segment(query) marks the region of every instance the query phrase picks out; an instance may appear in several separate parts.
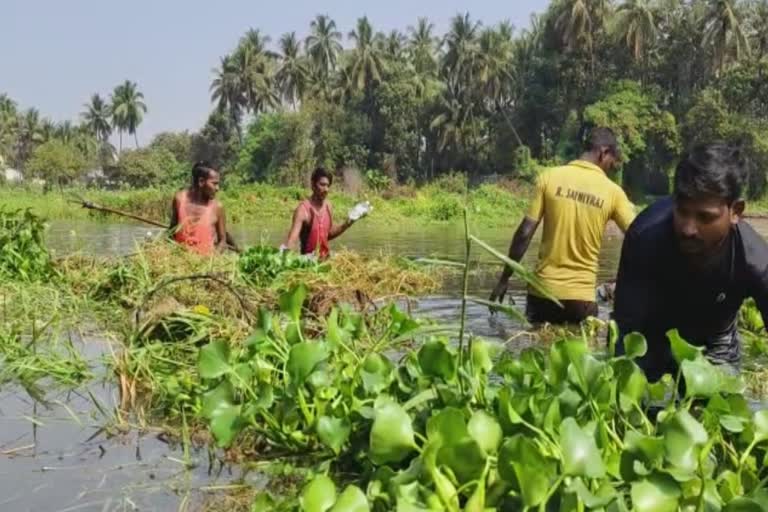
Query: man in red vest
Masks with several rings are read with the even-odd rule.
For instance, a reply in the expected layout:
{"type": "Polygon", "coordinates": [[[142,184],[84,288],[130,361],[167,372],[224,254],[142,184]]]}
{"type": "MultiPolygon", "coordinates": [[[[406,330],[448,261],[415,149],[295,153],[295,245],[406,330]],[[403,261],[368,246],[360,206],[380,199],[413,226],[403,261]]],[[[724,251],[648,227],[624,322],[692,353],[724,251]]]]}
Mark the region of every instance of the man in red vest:
{"type": "Polygon", "coordinates": [[[286,240],[281,248],[295,249],[298,242],[301,254],[313,254],[317,251],[320,261],[325,259],[330,255],[329,241],[335,239],[347,230],[355,221],[348,217],[342,224],[333,225],[331,206],[327,198],[328,193],[333,181],[332,175],[322,167],[318,167],[313,172],[311,177],[312,193],[311,197],[302,201],[294,212],[292,224],[286,240]]]}

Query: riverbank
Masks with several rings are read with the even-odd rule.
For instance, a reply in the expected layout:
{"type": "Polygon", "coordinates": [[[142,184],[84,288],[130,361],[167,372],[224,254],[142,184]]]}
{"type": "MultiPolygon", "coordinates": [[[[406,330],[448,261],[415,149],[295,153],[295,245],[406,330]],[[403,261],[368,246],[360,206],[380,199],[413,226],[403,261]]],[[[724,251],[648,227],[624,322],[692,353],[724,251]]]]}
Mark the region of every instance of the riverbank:
{"type": "MultiPolygon", "coordinates": [[[[509,186],[483,185],[464,194],[459,188],[446,189],[445,184],[434,184],[419,188],[400,187],[394,191],[379,194],[373,193],[350,194],[334,189],[330,196],[337,219],[342,218],[357,201],[369,200],[375,209],[366,222],[386,224],[399,223],[440,224],[455,224],[460,222],[464,204],[468,205],[474,223],[479,226],[496,227],[511,226],[519,220],[527,205],[531,191],[530,187],[522,184],[509,186]]],[[[116,191],[78,189],[44,193],[34,188],[0,187],[0,202],[7,210],[30,208],[36,214],[50,220],[65,219],[107,219],[111,222],[120,220],[116,216],[85,210],[70,202],[75,194],[101,205],[165,222],[169,215],[170,202],[174,191],[170,189],[151,189],[116,191]]],[[[228,223],[246,223],[266,219],[284,219],[287,226],[298,202],[306,196],[309,191],[296,187],[278,187],[261,184],[255,184],[229,188],[220,192],[219,199],[226,208],[228,223]]]]}

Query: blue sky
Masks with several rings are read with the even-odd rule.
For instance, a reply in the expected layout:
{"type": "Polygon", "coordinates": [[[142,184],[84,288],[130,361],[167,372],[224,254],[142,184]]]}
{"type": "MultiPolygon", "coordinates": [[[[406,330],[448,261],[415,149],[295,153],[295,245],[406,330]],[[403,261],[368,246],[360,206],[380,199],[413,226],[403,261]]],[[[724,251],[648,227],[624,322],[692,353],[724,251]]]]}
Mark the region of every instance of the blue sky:
{"type": "Polygon", "coordinates": [[[442,35],[454,14],[467,11],[488,26],[508,19],[518,28],[527,27],[532,12],[542,12],[549,0],[466,1],[450,0],[407,0],[363,1],[340,0],[267,2],[255,0],[135,0],[118,2],[114,0],[3,0],[3,23],[0,29],[0,91],[8,94],[24,108],[33,106],[55,121],[78,118],[84,104],[95,91],[107,96],[114,86],[127,78],[136,81],[145,95],[149,112],[139,132],[140,142],[147,142],[154,134],[167,130],[197,130],[205,120],[211,108],[209,90],[212,70],[249,27],[259,28],[275,41],[285,32],[294,31],[303,38],[308,31],[309,23],[316,14],[330,14],[345,36],[360,16],[367,15],[377,31],[404,30],[420,16],[428,16],[442,35]]]}

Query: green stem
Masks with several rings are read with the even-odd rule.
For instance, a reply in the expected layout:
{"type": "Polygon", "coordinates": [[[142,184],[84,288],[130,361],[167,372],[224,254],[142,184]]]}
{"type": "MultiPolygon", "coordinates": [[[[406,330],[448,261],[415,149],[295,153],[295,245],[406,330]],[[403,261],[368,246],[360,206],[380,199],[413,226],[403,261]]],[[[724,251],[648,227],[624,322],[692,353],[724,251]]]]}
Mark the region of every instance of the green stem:
{"type": "Polygon", "coordinates": [[[546,512],[546,505],[562,483],[566,475],[560,475],[553,485],[549,489],[545,498],[539,506],[539,512],[546,512]]]}
{"type": "Polygon", "coordinates": [[[471,242],[469,235],[467,216],[467,210],[465,206],[463,213],[465,236],[465,257],[463,273],[463,290],[461,304],[461,312],[459,338],[459,365],[461,368],[463,361],[463,347],[466,319],[466,299],[468,288],[468,272],[471,242]]]}

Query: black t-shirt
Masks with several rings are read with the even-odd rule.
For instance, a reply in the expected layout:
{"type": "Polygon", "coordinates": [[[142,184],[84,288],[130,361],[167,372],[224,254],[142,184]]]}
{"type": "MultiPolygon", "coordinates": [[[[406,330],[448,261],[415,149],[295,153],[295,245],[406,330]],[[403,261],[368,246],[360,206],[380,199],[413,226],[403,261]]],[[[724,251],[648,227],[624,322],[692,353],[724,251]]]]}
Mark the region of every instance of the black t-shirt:
{"type": "MultiPolygon", "coordinates": [[[[676,368],[666,336],[668,330],[677,328],[683,338],[693,345],[706,347],[706,353],[712,362],[738,364],[740,360],[740,345],[736,328],[738,311],[745,298],[753,297],[763,317],[768,320],[768,244],[749,224],[743,221],[734,226],[715,263],[705,271],[694,269],[679,250],[673,229],[673,199],[665,198],[650,206],[637,217],[627,232],[623,244],[615,294],[614,318],[618,324],[621,340],[625,334],[635,331],[644,334],[648,342],[648,353],[637,362],[646,372],[650,381],[658,380],[665,372],[674,373],[676,368]]],[[[623,353],[623,345],[619,343],[618,352],[623,353]]]]}

